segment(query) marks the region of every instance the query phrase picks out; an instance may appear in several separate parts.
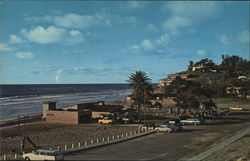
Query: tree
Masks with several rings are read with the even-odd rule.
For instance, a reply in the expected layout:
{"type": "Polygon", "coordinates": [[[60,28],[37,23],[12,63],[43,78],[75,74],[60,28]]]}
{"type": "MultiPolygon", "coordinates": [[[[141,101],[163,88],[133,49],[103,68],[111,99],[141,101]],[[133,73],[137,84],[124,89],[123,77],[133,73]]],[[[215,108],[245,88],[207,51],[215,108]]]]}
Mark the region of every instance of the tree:
{"type": "Polygon", "coordinates": [[[177,107],[183,109],[184,111],[180,114],[180,118],[185,112],[189,111],[193,113],[195,115],[196,113],[200,111],[200,107],[203,106],[204,111],[209,110],[213,110],[211,107],[215,105],[212,100],[212,97],[216,92],[210,88],[206,87],[202,87],[200,83],[195,82],[182,79],[177,77],[166,89],[167,94],[170,95],[174,96],[174,99],[177,107]]]}
{"type": "Polygon", "coordinates": [[[139,116],[139,120],[141,117],[141,106],[146,107],[148,103],[148,101],[152,95],[153,91],[153,88],[151,84],[151,79],[147,76],[145,72],[141,71],[135,71],[135,73],[132,73],[127,81],[129,82],[129,86],[132,90],[132,97],[133,103],[137,108],[137,112],[139,116]]]}
{"type": "Polygon", "coordinates": [[[189,63],[188,70],[191,71],[192,71],[192,69],[194,65],[193,61],[189,61],[189,63]]]}

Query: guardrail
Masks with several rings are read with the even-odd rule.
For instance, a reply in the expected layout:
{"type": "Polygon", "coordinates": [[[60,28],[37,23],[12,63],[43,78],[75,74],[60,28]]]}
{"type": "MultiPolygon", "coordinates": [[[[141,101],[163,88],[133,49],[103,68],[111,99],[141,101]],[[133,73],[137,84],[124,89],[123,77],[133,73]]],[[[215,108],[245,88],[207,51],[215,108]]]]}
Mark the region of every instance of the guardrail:
{"type": "MultiPolygon", "coordinates": [[[[132,131],[125,133],[120,134],[107,137],[105,137],[93,140],[89,140],[84,142],[78,142],[78,144],[68,144],[60,147],[60,146],[55,147],[47,149],[49,150],[55,150],[59,151],[64,154],[73,153],[73,152],[85,150],[99,147],[103,146],[117,143],[133,139],[147,135],[157,132],[152,128],[142,128],[140,125],[139,128],[137,131],[132,131]]],[[[13,155],[3,155],[3,160],[21,160],[23,156],[15,154],[13,155]]]]}

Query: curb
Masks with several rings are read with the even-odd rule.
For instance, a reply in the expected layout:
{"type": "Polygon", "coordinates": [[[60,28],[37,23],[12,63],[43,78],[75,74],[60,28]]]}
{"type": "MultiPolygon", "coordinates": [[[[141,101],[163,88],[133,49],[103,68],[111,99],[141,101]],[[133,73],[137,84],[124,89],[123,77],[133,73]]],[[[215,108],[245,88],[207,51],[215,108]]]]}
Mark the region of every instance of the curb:
{"type": "Polygon", "coordinates": [[[135,135],[129,136],[122,138],[114,140],[103,142],[93,144],[80,147],[78,147],[66,150],[63,150],[62,153],[65,154],[71,153],[79,151],[91,149],[103,146],[117,143],[122,142],[133,139],[144,136],[155,133],[157,131],[152,130],[154,131],[149,131],[140,133],[135,135]]]}

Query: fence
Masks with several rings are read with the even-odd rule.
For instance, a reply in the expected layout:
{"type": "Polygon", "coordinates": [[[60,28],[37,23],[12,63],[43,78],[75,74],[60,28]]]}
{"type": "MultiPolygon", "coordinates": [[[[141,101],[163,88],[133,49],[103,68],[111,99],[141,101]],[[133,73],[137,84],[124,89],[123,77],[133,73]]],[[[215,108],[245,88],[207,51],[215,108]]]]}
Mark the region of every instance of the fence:
{"type": "MultiPolygon", "coordinates": [[[[153,128],[151,127],[146,128],[141,126],[139,126],[138,130],[111,136],[106,137],[98,138],[94,140],[90,140],[82,142],[78,142],[77,144],[69,144],[62,146],[51,147],[48,149],[46,150],[54,150],[59,151],[65,154],[66,153],[68,153],[81,150],[93,148],[106,145],[112,144],[128,140],[142,136],[153,133],[155,132],[153,128]]],[[[3,160],[18,160],[22,159],[20,154],[14,154],[14,156],[8,155],[3,155],[3,160]]]]}

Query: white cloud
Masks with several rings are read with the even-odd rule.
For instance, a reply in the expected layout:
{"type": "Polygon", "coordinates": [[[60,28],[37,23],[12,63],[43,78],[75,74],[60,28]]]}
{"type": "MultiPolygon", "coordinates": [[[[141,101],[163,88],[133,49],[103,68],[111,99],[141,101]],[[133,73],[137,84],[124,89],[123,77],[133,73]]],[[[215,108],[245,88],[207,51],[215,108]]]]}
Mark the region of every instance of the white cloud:
{"type": "Polygon", "coordinates": [[[155,42],[160,45],[165,44],[167,44],[169,41],[169,35],[165,34],[166,35],[162,35],[159,39],[158,38],[155,42]]]}
{"type": "Polygon", "coordinates": [[[28,40],[34,42],[44,44],[56,42],[60,41],[62,39],[66,32],[66,30],[61,28],[58,28],[54,26],[49,26],[47,29],[41,26],[37,26],[37,27],[29,31],[25,30],[21,30],[21,34],[22,32],[28,40]]]}
{"type": "Polygon", "coordinates": [[[43,23],[47,22],[52,23],[57,26],[68,28],[81,29],[85,29],[91,27],[98,26],[102,26],[111,27],[113,23],[118,23],[122,24],[127,23],[135,23],[136,21],[135,17],[129,16],[131,17],[124,17],[116,15],[113,15],[105,13],[97,13],[93,15],[82,15],[73,13],[69,13],[62,16],[52,16],[48,15],[43,17],[29,17],[25,18],[25,20],[38,23],[43,23]]]}
{"type": "Polygon", "coordinates": [[[146,39],[142,41],[141,46],[147,50],[150,50],[154,48],[154,46],[151,42],[150,40],[146,39]]]}
{"type": "Polygon", "coordinates": [[[24,59],[33,59],[34,57],[34,55],[30,52],[18,52],[15,54],[17,58],[24,59]]]}
{"type": "Polygon", "coordinates": [[[168,12],[170,12],[170,17],[168,17],[164,23],[163,21],[162,27],[168,31],[173,35],[178,34],[185,29],[189,29],[201,24],[209,19],[215,18],[218,14],[220,10],[221,10],[217,4],[217,2],[210,2],[206,1],[202,2],[201,1],[197,2],[198,1],[194,2],[189,1],[185,2],[177,1],[179,2],[171,2],[166,5],[161,9],[168,12]]]}
{"type": "Polygon", "coordinates": [[[6,45],[8,44],[0,43],[0,51],[10,51],[11,49],[6,45]]]}
{"type": "Polygon", "coordinates": [[[160,38],[153,40],[155,41],[152,41],[148,39],[143,39],[140,44],[131,45],[126,49],[124,49],[125,52],[128,51],[132,53],[136,53],[136,54],[140,53],[147,52],[155,51],[157,53],[162,54],[162,52],[163,50],[166,54],[166,50],[162,48],[166,46],[165,45],[169,43],[170,39],[168,34],[164,34],[159,37],[160,38]]]}
{"type": "Polygon", "coordinates": [[[178,16],[195,19],[196,20],[200,20],[210,18],[217,16],[219,9],[218,2],[198,1],[193,2],[185,1],[187,2],[183,2],[177,1],[179,2],[172,2],[166,5],[166,9],[170,10],[171,14],[177,16],[178,16]]]}
{"type": "Polygon", "coordinates": [[[234,36],[230,35],[220,34],[222,35],[217,35],[216,37],[222,44],[227,45],[232,43],[234,38],[232,37],[234,36]]]}
{"type": "Polygon", "coordinates": [[[174,17],[170,17],[167,21],[163,23],[163,27],[167,30],[171,31],[171,34],[175,35],[179,33],[179,30],[187,27],[191,26],[192,24],[191,20],[183,17],[177,16],[172,16],[174,17]]]}
{"type": "Polygon", "coordinates": [[[45,28],[41,26],[38,26],[33,29],[28,31],[29,30],[25,29],[21,30],[21,32],[29,41],[37,43],[44,44],[59,42],[64,42],[69,45],[81,43],[85,41],[85,40],[81,32],[77,30],[75,30],[67,31],[67,30],[63,28],[59,28],[54,26],[50,26],[47,28],[45,28]]]}
{"type": "Polygon", "coordinates": [[[129,51],[131,51],[133,53],[140,53],[141,51],[141,49],[139,45],[132,45],[128,47],[129,51]]]}
{"type": "Polygon", "coordinates": [[[65,27],[84,28],[88,28],[86,27],[97,25],[99,22],[100,24],[101,25],[110,24],[109,22],[103,23],[105,22],[100,23],[94,16],[84,15],[80,15],[72,13],[66,15],[59,17],[61,16],[55,16],[53,21],[54,21],[55,24],[59,26],[65,27]]]}
{"type": "Polygon", "coordinates": [[[148,24],[146,27],[147,30],[152,31],[157,31],[156,27],[152,24],[148,24]]]}
{"type": "Polygon", "coordinates": [[[207,52],[205,50],[199,49],[201,50],[197,50],[197,55],[199,56],[203,56],[207,55],[207,52]]]}
{"type": "Polygon", "coordinates": [[[140,44],[136,45],[130,45],[128,48],[129,51],[133,53],[137,53],[137,54],[142,52],[144,51],[148,51],[154,49],[154,45],[150,40],[146,39],[144,39],[140,44]]]}
{"type": "Polygon", "coordinates": [[[228,35],[224,34],[218,35],[216,37],[219,41],[221,43],[224,45],[238,44],[245,44],[249,45],[249,31],[245,30],[242,31],[236,34],[232,35],[228,35]]]}
{"type": "Polygon", "coordinates": [[[21,38],[15,35],[10,35],[10,43],[13,44],[22,43],[26,41],[21,38]]]}
{"type": "Polygon", "coordinates": [[[137,1],[129,1],[129,4],[130,8],[142,8],[143,6],[141,2],[137,1]]]}
{"type": "Polygon", "coordinates": [[[65,40],[66,44],[71,45],[82,43],[86,42],[85,41],[84,37],[80,31],[75,30],[71,30],[69,33],[70,36],[67,38],[65,38],[65,40]]]}
{"type": "Polygon", "coordinates": [[[58,82],[59,82],[61,78],[61,73],[64,71],[60,69],[61,70],[57,70],[55,74],[55,81],[58,82]]]}
{"type": "Polygon", "coordinates": [[[250,33],[249,32],[248,30],[244,30],[240,33],[239,33],[237,37],[239,42],[245,44],[249,44],[250,43],[249,38],[250,33]]]}

